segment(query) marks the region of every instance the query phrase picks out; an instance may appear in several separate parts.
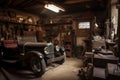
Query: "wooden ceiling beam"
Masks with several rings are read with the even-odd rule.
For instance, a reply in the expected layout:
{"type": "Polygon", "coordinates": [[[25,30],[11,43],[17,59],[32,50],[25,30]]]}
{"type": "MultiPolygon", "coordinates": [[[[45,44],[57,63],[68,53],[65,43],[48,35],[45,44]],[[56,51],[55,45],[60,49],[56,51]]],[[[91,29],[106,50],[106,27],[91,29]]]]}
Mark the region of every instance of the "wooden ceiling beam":
{"type": "Polygon", "coordinates": [[[32,2],[35,0],[24,0],[20,3],[16,3],[16,7],[21,8],[25,8],[25,7],[30,5],[34,3],[32,2]]]}
{"type": "Polygon", "coordinates": [[[68,4],[72,4],[84,2],[90,1],[92,0],[67,0],[63,3],[68,4]]]}

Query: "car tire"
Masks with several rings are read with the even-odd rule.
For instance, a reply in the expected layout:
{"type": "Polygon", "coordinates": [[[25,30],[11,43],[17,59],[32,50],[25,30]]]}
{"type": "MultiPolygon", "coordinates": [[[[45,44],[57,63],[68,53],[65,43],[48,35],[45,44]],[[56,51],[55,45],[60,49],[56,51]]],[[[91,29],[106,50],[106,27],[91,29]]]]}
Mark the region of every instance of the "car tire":
{"type": "Polygon", "coordinates": [[[65,59],[63,59],[57,63],[62,64],[65,62],[65,59]]]}
{"type": "Polygon", "coordinates": [[[38,56],[32,56],[30,60],[30,67],[36,76],[42,76],[40,75],[44,74],[46,66],[45,61],[43,58],[39,58],[38,56]]]}
{"type": "Polygon", "coordinates": [[[65,62],[66,58],[64,57],[62,60],[58,61],[58,64],[63,64],[65,62]]]}

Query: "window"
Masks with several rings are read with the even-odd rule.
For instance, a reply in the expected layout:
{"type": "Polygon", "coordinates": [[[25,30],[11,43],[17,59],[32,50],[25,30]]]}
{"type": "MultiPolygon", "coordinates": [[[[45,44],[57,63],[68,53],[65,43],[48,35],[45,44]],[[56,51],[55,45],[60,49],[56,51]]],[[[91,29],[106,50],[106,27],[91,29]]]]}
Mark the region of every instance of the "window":
{"type": "Polygon", "coordinates": [[[90,22],[79,22],[78,27],[78,29],[89,29],[90,27],[90,22]]]}

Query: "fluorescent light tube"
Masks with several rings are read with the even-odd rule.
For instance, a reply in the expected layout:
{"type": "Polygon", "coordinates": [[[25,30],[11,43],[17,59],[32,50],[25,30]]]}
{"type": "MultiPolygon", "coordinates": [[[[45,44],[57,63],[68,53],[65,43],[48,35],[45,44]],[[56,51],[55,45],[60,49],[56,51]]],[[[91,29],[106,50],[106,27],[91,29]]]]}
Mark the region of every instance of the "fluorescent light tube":
{"type": "Polygon", "coordinates": [[[48,9],[57,13],[59,13],[59,11],[65,11],[65,10],[53,4],[45,4],[45,6],[44,7],[48,9]]]}

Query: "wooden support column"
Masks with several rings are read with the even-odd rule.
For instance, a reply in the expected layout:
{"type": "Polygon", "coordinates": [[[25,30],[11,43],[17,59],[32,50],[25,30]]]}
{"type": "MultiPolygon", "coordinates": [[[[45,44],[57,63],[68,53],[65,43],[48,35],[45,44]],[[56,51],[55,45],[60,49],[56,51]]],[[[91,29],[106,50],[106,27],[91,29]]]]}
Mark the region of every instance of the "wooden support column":
{"type": "MultiPolygon", "coordinates": [[[[118,42],[119,54],[119,59],[120,57],[120,7],[118,9],[118,42]]],[[[119,2],[119,6],[120,4],[120,0],[119,0],[118,4],[119,2]]]]}

